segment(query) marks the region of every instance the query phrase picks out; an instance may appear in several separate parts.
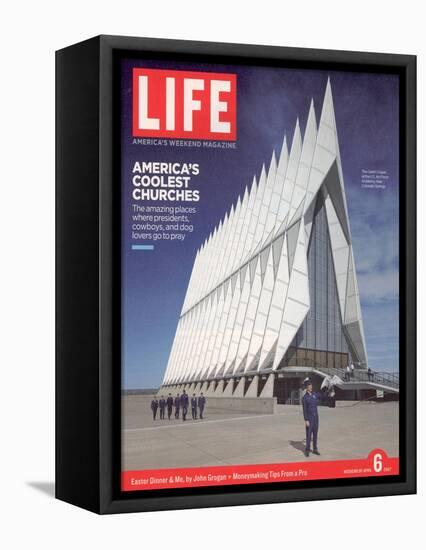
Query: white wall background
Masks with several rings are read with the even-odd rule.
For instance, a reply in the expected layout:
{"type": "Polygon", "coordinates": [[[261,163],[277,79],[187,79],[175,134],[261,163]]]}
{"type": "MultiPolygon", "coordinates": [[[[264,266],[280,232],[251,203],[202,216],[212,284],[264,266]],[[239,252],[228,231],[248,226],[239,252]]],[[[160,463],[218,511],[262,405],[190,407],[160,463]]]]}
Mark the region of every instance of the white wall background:
{"type": "MultiPolygon", "coordinates": [[[[183,0],[166,2],[77,0],[49,2],[41,0],[3,3],[0,21],[0,140],[0,227],[0,364],[1,370],[0,403],[1,440],[0,449],[0,546],[5,549],[24,548],[159,548],[169,546],[228,549],[273,547],[358,548],[361,544],[373,548],[393,548],[405,546],[417,535],[421,546],[424,517],[425,495],[340,501],[318,502],[99,517],[51,498],[54,469],[54,50],[101,33],[143,36],[418,54],[419,138],[419,208],[425,206],[424,177],[424,77],[425,31],[420,1],[382,2],[372,0],[284,2],[246,2],[183,0]]],[[[426,215],[419,218],[419,335],[424,334],[424,240],[426,215]]],[[[424,399],[419,400],[419,492],[424,492],[424,399]]],[[[423,371],[424,354],[419,352],[419,367],[423,371]]],[[[420,372],[420,396],[425,376],[420,372]]]]}

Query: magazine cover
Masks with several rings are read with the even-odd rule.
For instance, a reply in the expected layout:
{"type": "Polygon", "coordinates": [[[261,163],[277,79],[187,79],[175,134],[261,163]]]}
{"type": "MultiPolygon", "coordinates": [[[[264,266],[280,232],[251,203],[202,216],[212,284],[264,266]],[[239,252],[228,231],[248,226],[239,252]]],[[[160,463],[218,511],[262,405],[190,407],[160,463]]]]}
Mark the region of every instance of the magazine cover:
{"type": "Polygon", "coordinates": [[[129,57],[120,60],[121,330],[121,488],[123,492],[215,486],[391,476],[399,474],[399,77],[389,74],[221,64],[129,57]]]}

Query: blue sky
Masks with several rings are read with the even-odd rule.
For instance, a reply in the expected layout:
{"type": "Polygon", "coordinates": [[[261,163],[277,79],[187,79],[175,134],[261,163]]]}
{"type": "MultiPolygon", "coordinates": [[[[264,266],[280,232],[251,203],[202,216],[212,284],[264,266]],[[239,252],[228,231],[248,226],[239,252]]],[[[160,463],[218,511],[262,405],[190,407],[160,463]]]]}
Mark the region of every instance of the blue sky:
{"type": "Polygon", "coordinates": [[[348,186],[347,196],[356,265],[369,363],[373,370],[394,371],[398,370],[399,346],[399,283],[398,219],[399,211],[397,189],[369,189],[362,193],[354,191],[352,186],[348,186]]]}
{"type": "Polygon", "coordinates": [[[124,388],[155,387],[161,383],[189,278],[196,250],[219,220],[251,182],[254,174],[259,175],[263,163],[269,163],[273,148],[279,154],[284,134],[291,140],[297,116],[304,132],[310,101],[313,97],[318,121],[328,75],[331,80],[361,301],[369,361],[373,370],[398,371],[398,225],[399,221],[398,186],[399,161],[398,156],[398,77],[391,75],[216,65],[128,59],[122,62],[122,125],[121,129],[122,145],[121,187],[122,191],[122,379],[124,388]],[[238,141],[236,150],[216,150],[147,146],[132,144],[131,127],[131,70],[135,66],[229,72],[237,73],[237,111],[238,141]],[[135,160],[195,162],[200,163],[200,174],[193,185],[200,190],[199,212],[195,219],[196,231],[182,243],[159,242],[154,251],[132,251],[130,234],[131,170],[135,160]],[[385,189],[366,189],[361,186],[362,169],[387,171],[389,178],[385,189]]]}

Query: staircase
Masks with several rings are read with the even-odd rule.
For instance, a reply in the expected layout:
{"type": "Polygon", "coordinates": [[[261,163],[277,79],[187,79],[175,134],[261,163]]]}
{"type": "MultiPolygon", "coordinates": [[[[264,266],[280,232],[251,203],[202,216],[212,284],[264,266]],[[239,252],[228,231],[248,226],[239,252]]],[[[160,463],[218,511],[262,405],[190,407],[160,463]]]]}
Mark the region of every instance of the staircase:
{"type": "Polygon", "coordinates": [[[345,379],[346,371],[345,369],[339,369],[323,367],[317,367],[317,370],[330,376],[337,375],[342,380],[343,385],[348,384],[352,385],[356,383],[365,383],[372,386],[380,386],[384,389],[388,389],[390,388],[394,391],[399,392],[399,373],[380,372],[376,371],[369,374],[365,369],[354,368],[353,375],[348,381],[345,379]]]}
{"type": "Polygon", "coordinates": [[[335,385],[343,390],[370,389],[381,390],[394,393],[399,393],[399,373],[373,371],[369,376],[367,369],[355,368],[353,375],[349,380],[345,380],[346,369],[342,368],[335,368],[325,367],[316,363],[305,361],[298,364],[292,364],[282,369],[284,371],[290,372],[294,370],[303,371],[307,373],[312,372],[321,376],[336,376],[340,379],[341,383],[335,385]]]}

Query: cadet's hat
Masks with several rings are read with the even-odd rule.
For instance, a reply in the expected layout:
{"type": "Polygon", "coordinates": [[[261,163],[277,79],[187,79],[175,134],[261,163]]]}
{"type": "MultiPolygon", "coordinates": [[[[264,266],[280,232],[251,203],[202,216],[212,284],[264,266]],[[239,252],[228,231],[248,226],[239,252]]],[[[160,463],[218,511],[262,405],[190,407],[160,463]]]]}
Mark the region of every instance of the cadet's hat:
{"type": "Polygon", "coordinates": [[[304,387],[307,388],[311,383],[312,385],[312,381],[308,378],[304,380],[304,387]]]}

